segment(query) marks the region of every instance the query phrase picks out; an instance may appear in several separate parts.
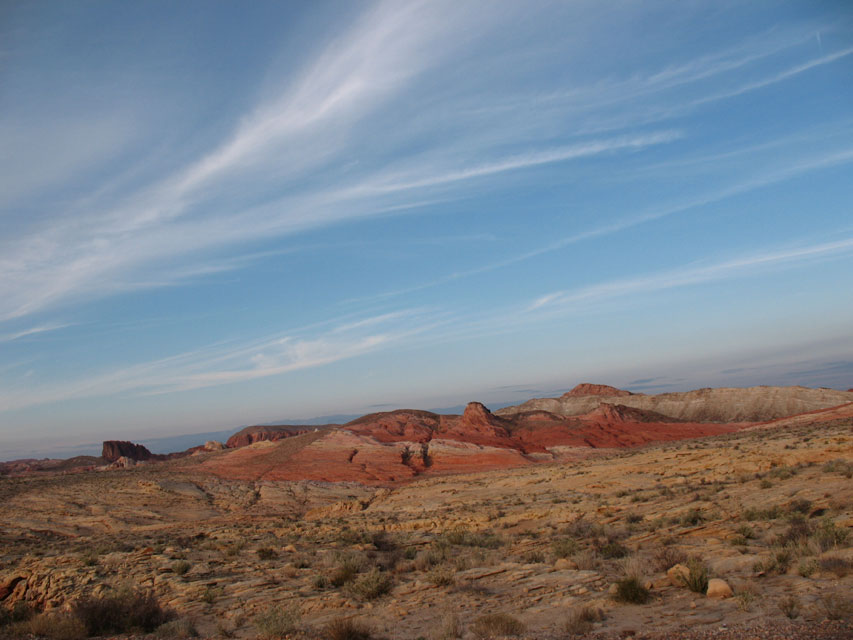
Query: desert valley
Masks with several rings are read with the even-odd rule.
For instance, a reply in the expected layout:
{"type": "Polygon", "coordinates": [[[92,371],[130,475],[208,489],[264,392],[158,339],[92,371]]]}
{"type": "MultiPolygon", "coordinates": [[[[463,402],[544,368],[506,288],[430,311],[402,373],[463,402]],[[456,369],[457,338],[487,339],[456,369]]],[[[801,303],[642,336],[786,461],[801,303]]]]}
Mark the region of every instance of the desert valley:
{"type": "Polygon", "coordinates": [[[853,391],[784,387],[710,389],[655,395],[634,394],[602,385],[583,384],[558,398],[535,399],[493,412],[472,401],[461,416],[408,410],[371,414],[342,425],[248,427],[224,443],[208,442],[186,452],[158,456],[131,442],[105,441],[102,458],[7,462],[1,468],[0,635],[62,638],[149,633],[152,637],[373,638],[645,638],[850,637],[853,595],[853,391]]]}

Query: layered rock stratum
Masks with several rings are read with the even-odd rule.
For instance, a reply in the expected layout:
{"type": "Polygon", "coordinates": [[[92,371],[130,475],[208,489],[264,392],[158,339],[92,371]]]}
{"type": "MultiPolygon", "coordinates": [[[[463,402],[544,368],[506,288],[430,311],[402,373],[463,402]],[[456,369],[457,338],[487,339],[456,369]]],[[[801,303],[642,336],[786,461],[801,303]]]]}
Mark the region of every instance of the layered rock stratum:
{"type": "Polygon", "coordinates": [[[557,398],[543,398],[533,399],[516,406],[500,409],[495,413],[504,417],[535,410],[542,410],[565,416],[581,415],[593,410],[602,402],[653,411],[669,417],[692,422],[761,422],[853,402],[853,392],[820,388],[816,389],[798,386],[790,387],[706,388],[685,392],[664,393],[656,395],[633,394],[629,392],[599,385],[583,384],[557,398]],[[596,393],[585,393],[590,388],[596,389],[596,393]]]}

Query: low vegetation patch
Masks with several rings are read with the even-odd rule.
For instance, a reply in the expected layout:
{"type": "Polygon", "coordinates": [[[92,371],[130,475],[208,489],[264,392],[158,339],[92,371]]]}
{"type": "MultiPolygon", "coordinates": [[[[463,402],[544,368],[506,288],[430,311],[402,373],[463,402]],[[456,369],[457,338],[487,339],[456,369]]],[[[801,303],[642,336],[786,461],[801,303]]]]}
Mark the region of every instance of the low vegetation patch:
{"type": "Polygon", "coordinates": [[[259,632],[259,637],[269,640],[274,640],[282,638],[296,630],[300,620],[299,612],[293,608],[272,607],[256,617],[254,623],[259,632]]]}
{"type": "Polygon", "coordinates": [[[629,576],[620,580],[616,583],[617,587],[615,595],[615,599],[620,602],[634,604],[644,604],[650,599],[650,592],[643,585],[636,576],[629,576]]]}
{"type": "Polygon", "coordinates": [[[686,587],[693,592],[704,594],[707,590],[709,577],[707,567],[701,559],[696,557],[690,557],[686,565],[688,569],[687,575],[682,578],[686,587]]]}
{"type": "Polygon", "coordinates": [[[323,630],[323,637],[327,640],[370,640],[373,638],[372,631],[370,627],[352,618],[338,618],[329,623],[323,630]]]}
{"type": "Polygon", "coordinates": [[[841,578],[846,576],[853,571],[853,562],[846,558],[832,555],[834,556],[826,556],[820,559],[818,563],[821,570],[835,574],[837,577],[841,578]]]}
{"type": "Polygon", "coordinates": [[[388,593],[392,586],[391,578],[385,573],[374,567],[374,569],[360,577],[349,586],[349,592],[354,596],[362,600],[372,600],[380,597],[388,593]]]}
{"type": "Polygon", "coordinates": [[[481,616],[477,618],[471,626],[471,630],[476,637],[482,639],[505,636],[520,636],[525,630],[525,626],[520,620],[506,613],[495,613],[481,616]]]}
{"type": "Polygon", "coordinates": [[[800,614],[800,605],[799,601],[795,596],[791,595],[792,596],[786,596],[779,600],[778,605],[781,612],[789,619],[796,619],[800,614]]]}
{"type": "Polygon", "coordinates": [[[154,595],[148,592],[125,590],[114,595],[97,598],[85,598],[78,601],[72,609],[72,615],[82,623],[88,636],[98,636],[116,633],[126,633],[134,631],[151,632],[175,617],[174,613],[161,607],[154,595]]]}
{"type": "Polygon", "coordinates": [[[556,558],[568,558],[578,551],[578,542],[572,538],[566,537],[558,537],[553,540],[551,547],[556,558]]]}
{"type": "Polygon", "coordinates": [[[259,559],[264,561],[276,559],[278,556],[277,552],[274,549],[266,547],[257,549],[257,554],[259,559]]]}
{"type": "Polygon", "coordinates": [[[584,635],[592,631],[594,623],[604,619],[604,615],[602,610],[588,605],[584,605],[570,610],[565,621],[561,627],[563,633],[570,637],[584,635]]]}
{"type": "Polygon", "coordinates": [[[439,544],[443,542],[451,545],[490,548],[496,548],[502,545],[503,543],[499,536],[491,532],[476,532],[461,528],[457,528],[446,532],[440,536],[438,540],[439,544]]]}

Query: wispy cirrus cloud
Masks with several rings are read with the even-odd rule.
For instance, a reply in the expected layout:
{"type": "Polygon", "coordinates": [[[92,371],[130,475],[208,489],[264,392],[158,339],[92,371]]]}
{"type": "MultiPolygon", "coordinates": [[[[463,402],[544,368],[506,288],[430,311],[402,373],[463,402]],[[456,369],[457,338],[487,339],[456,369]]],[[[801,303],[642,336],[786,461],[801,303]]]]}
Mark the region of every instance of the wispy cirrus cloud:
{"type": "MultiPolygon", "coordinates": [[[[345,303],[372,301],[397,297],[508,267],[586,241],[604,237],[626,231],[641,225],[698,209],[705,206],[819,171],[853,162],[853,148],[843,148],[824,153],[779,163],[773,168],[756,171],[753,175],[686,201],[652,209],[563,237],[538,247],[466,270],[453,272],[439,278],[402,288],[381,292],[370,296],[348,299],[345,303]]],[[[671,166],[660,166],[652,169],[659,172],[673,170],[671,166]]],[[[719,156],[712,159],[716,164],[721,160],[719,156]]],[[[688,159],[677,164],[690,164],[688,159]]],[[[703,162],[700,157],[695,162],[703,162]]]]}
{"type": "MultiPolygon", "coordinates": [[[[611,153],[626,153],[677,140],[682,133],[671,129],[568,142],[564,141],[597,128],[603,106],[616,109],[606,114],[616,128],[642,127],[650,118],[634,101],[690,85],[694,103],[725,99],[711,84],[782,53],[791,54],[815,33],[813,28],[760,34],[745,44],[643,74],[588,83],[568,93],[545,95],[533,88],[478,114],[469,109],[469,94],[451,95],[441,110],[417,112],[411,119],[399,119],[398,101],[417,96],[416,83],[437,70],[451,70],[458,51],[476,49],[488,34],[511,23],[519,10],[509,5],[488,15],[455,3],[379,3],[369,9],[289,77],[270,79],[284,87],[247,109],[231,132],[166,177],[106,199],[88,197],[58,207],[58,213],[0,241],[0,320],[19,318],[61,306],[132,290],[185,282],[189,279],[240,268],[247,262],[212,254],[226,248],[243,252],[249,243],[379,214],[404,214],[435,201],[424,196],[434,189],[454,190],[444,198],[464,197],[470,186],[511,172],[611,153]],[[416,147],[420,151],[400,157],[372,151],[370,142],[379,132],[400,148],[416,147]],[[545,143],[542,130],[564,143],[545,143]],[[386,117],[396,117],[393,127],[384,123],[386,117]]],[[[850,50],[841,50],[769,74],[738,89],[743,94],[844,58],[850,50]]],[[[671,100],[664,99],[648,107],[663,120],[673,116],[671,100]]],[[[606,232],[588,231],[554,244],[557,248],[606,232]]],[[[547,247],[501,264],[509,264],[552,250],[547,247]]]]}
{"type": "Polygon", "coordinates": [[[8,384],[0,392],[0,411],[8,411],[66,400],[116,395],[143,395],[164,394],[248,381],[326,365],[401,345],[447,322],[448,315],[424,309],[404,309],[351,322],[335,323],[325,328],[320,326],[308,327],[282,334],[262,337],[249,341],[228,341],[172,356],[94,374],[59,383],[41,383],[29,381],[25,384],[8,384]]]}
{"type": "Polygon", "coordinates": [[[64,324],[52,324],[38,325],[17,331],[0,335],[0,343],[16,341],[27,337],[40,335],[49,332],[57,331],[74,325],[66,323],[64,324]]]}
{"type": "Polygon", "coordinates": [[[853,238],[845,238],[840,240],[812,245],[766,251],[708,265],[698,266],[687,265],[680,268],[641,277],[619,279],[570,290],[556,291],[539,297],[528,306],[528,311],[547,310],[571,310],[577,306],[604,300],[664,290],[750,275],[765,269],[783,267],[829,257],[853,253],[853,238]]]}

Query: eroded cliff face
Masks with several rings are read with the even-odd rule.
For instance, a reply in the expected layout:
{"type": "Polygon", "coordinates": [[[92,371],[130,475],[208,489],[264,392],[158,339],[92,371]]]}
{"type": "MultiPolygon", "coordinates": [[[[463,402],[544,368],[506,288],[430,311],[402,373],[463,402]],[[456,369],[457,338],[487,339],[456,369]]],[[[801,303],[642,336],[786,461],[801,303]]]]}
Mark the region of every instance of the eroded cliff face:
{"type": "Polygon", "coordinates": [[[146,461],[156,458],[145,446],[127,441],[105,441],[103,444],[102,457],[106,462],[110,463],[114,462],[123,457],[138,461],[146,461]]]}

